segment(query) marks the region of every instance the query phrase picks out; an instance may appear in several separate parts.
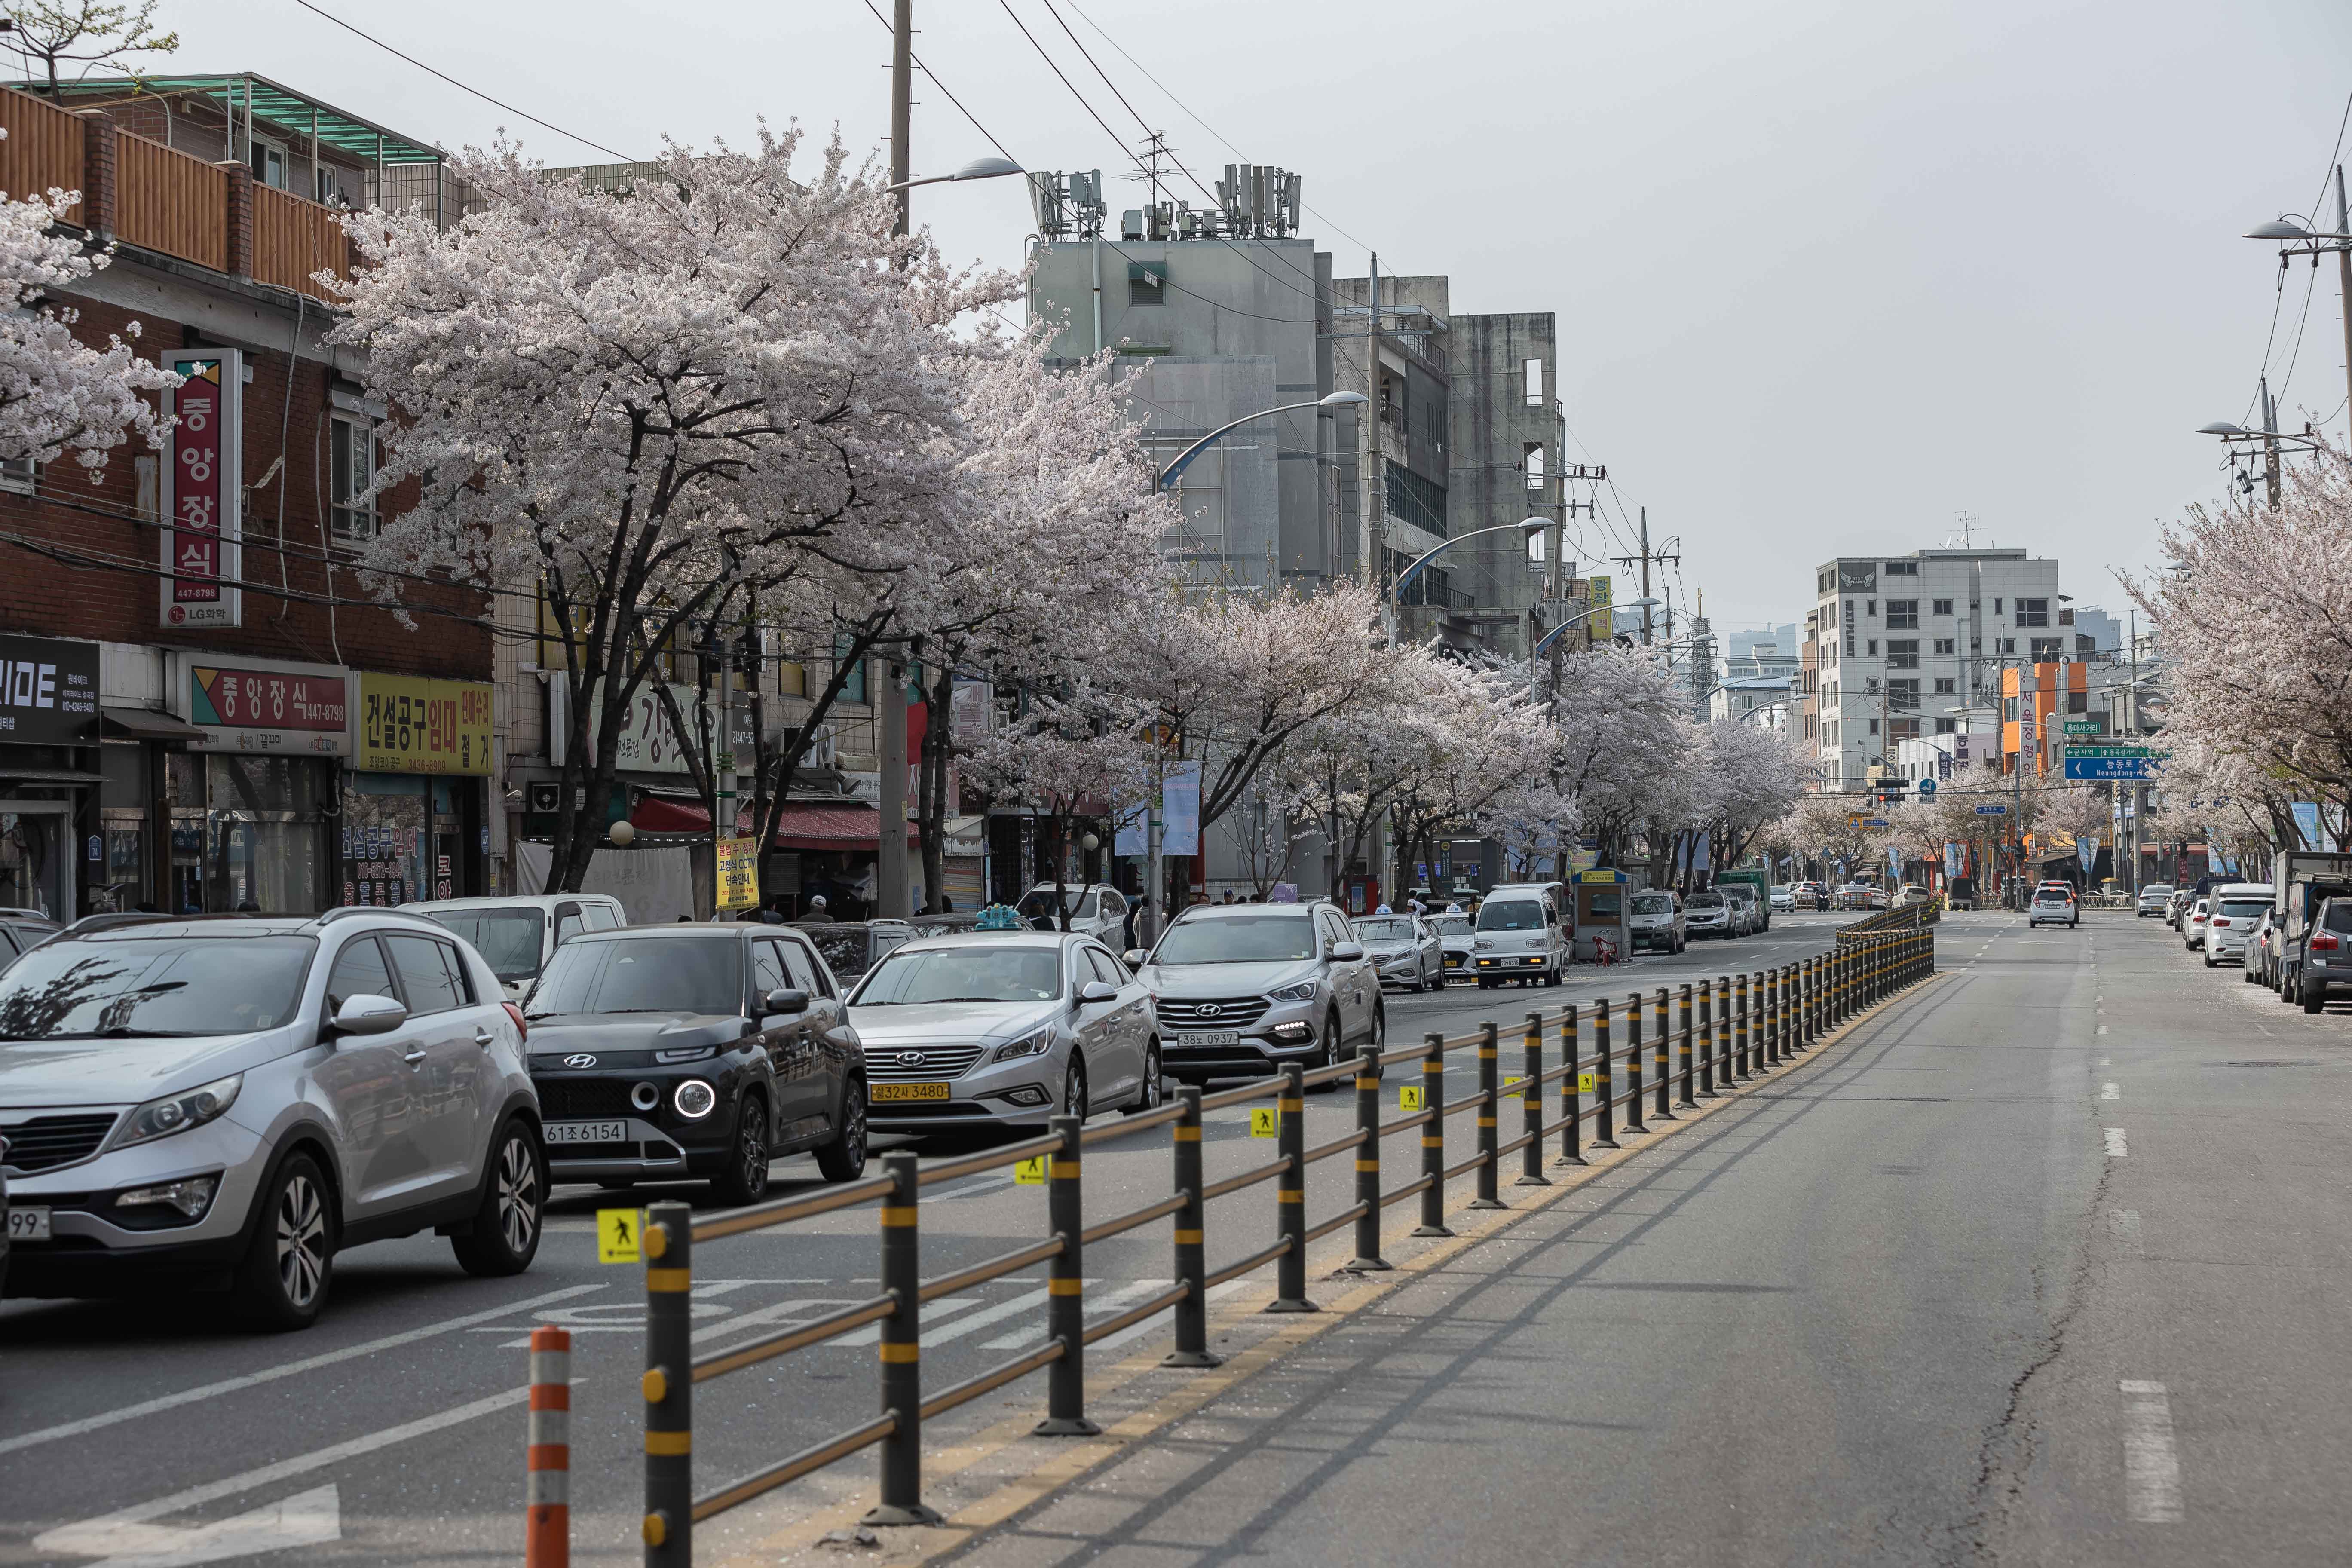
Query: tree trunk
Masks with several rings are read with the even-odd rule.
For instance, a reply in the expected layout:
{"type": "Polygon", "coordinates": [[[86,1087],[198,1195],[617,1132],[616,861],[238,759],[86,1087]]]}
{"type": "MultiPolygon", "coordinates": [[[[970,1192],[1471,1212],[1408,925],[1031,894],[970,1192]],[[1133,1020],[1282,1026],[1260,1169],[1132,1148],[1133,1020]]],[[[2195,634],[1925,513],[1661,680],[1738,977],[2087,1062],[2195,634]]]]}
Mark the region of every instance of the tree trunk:
{"type": "Polygon", "coordinates": [[[952,735],[950,710],[955,679],[951,665],[942,660],[930,689],[918,792],[918,809],[921,859],[929,912],[944,913],[950,909],[945,882],[945,825],[948,816],[952,735]]]}

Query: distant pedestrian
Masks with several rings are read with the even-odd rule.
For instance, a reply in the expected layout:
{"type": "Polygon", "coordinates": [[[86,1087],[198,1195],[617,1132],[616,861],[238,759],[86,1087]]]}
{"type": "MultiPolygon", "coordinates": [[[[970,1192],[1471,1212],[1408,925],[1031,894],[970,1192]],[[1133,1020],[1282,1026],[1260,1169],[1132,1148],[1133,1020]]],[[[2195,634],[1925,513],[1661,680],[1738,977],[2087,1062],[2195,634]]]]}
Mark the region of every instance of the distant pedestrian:
{"type": "Polygon", "coordinates": [[[827,900],[824,895],[816,895],[810,898],[808,910],[801,916],[801,923],[833,923],[833,919],[827,912],[827,900]]]}

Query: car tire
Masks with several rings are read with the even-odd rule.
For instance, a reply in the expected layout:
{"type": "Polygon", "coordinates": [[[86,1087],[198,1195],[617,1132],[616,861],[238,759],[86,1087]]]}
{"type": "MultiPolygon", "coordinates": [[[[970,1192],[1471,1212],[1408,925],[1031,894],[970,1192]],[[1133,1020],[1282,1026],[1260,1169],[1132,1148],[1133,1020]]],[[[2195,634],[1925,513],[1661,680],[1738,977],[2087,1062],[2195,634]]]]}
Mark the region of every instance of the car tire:
{"type": "Polygon", "coordinates": [[[463,1270],[477,1279],[518,1276],[531,1266],[543,1229],[544,1206],[551,1183],[545,1154],[529,1123],[511,1118],[490,1147],[484,1194],[468,1233],[451,1237],[452,1248],[463,1270]]]}
{"type": "Polygon", "coordinates": [[[2218,961],[2210,948],[2202,953],[2203,966],[2209,969],[2218,966],[2218,961]]]}
{"type": "Polygon", "coordinates": [[[2328,987],[2325,982],[2315,983],[2306,982],[2301,986],[2303,1009],[2306,1014],[2316,1015],[2324,1012],[2328,987]]]}
{"type": "Polygon", "coordinates": [[[290,1331],[310,1327],[322,1310],[331,1281],[334,1234],[331,1194],[317,1163],[308,1154],[298,1152],[287,1156],[271,1173],[263,1190],[255,1232],[232,1283],[232,1300],[238,1316],[251,1327],[265,1331],[290,1331]]]}
{"type": "Polygon", "coordinates": [[[853,1075],[844,1086],[842,1110],[834,1138],[814,1152],[821,1173],[829,1183],[856,1180],[866,1170],[868,1150],[867,1091],[864,1079],[853,1075]]]}
{"type": "Polygon", "coordinates": [[[1087,1074],[1082,1054],[1074,1047],[1066,1072],[1061,1102],[1062,1113],[1076,1116],[1083,1122],[1091,1111],[1087,1089],[1087,1074]]]}
{"type": "Polygon", "coordinates": [[[712,1181],[712,1195],[724,1207],[742,1207],[762,1201],[769,1188],[770,1152],[770,1128],[766,1103],[757,1096],[746,1094],[740,1104],[735,1131],[730,1144],[726,1163],[712,1181]]]}
{"type": "Polygon", "coordinates": [[[1163,1100],[1164,1080],[1160,1043],[1156,1038],[1148,1042],[1142,1079],[1133,1102],[1122,1109],[1124,1114],[1139,1114],[1159,1109],[1163,1100]]]}

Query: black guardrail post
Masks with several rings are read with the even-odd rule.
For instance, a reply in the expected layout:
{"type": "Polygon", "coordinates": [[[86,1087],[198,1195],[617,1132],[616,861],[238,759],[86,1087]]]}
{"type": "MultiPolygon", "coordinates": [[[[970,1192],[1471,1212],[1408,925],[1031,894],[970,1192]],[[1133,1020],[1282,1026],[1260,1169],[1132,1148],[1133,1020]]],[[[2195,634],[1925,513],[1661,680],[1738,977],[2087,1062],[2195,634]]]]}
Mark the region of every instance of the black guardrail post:
{"type": "Polygon", "coordinates": [[[1581,1131],[1580,1044],[1580,1028],[1578,1006],[1569,1005],[1559,1026],[1563,1069],[1559,1096],[1559,1109],[1561,1131],[1560,1152],[1554,1163],[1565,1165],[1582,1165],[1586,1163],[1580,1154],[1581,1131]]]}
{"type": "Polygon", "coordinates": [[[1470,1206],[1475,1209],[1497,1209],[1507,1207],[1498,1197],[1499,1097],[1499,1048],[1496,1025],[1490,1020],[1483,1024],[1477,1051],[1478,1093],[1481,1100],[1476,1120],[1476,1140],[1480,1161],[1475,1173],[1475,1195],[1470,1206]]]}
{"type": "Polygon", "coordinates": [[[1360,1272],[1390,1270],[1392,1267],[1381,1254],[1381,1204],[1380,1090],[1382,1072],[1377,1047],[1368,1044],[1360,1054],[1356,1080],[1356,1128],[1366,1135],[1356,1150],[1356,1197],[1363,1212],[1354,1224],[1356,1255],[1345,1268],[1360,1272]]]}
{"type": "Polygon", "coordinates": [[[1174,1216],[1173,1247],[1175,1274],[1187,1293],[1174,1306],[1176,1348],[1162,1360],[1163,1366],[1195,1368],[1221,1365],[1222,1359],[1207,1349],[1204,1229],[1202,1088],[1185,1084],[1175,1090],[1182,1113],[1171,1127],[1174,1186],[1187,1200],[1174,1216]]]}
{"type": "Polygon", "coordinates": [[[1759,973],[1759,980],[1763,998],[1763,1026],[1761,1044],[1768,1067],[1777,1067],[1781,1059],[1780,1035],[1783,1014],[1780,984],[1781,976],[1778,967],[1770,967],[1759,973]]]}
{"type": "Polygon", "coordinates": [[[1628,1134],[1647,1134],[1650,1130],[1643,1120],[1644,1092],[1643,1053],[1643,998],[1638,992],[1628,996],[1625,1012],[1628,1049],[1626,1060],[1629,1092],[1622,1131],[1628,1134]]]}
{"type": "Polygon", "coordinates": [[[1522,1172],[1513,1184],[1522,1186],[1552,1184],[1542,1173],[1543,1095],[1540,1081],[1542,1068],[1542,1014],[1530,1012],[1527,1015],[1523,1044],[1523,1074],[1519,1089],[1523,1112],[1522,1172]]]}
{"type": "Polygon", "coordinates": [[[1685,983],[1680,989],[1678,1000],[1680,1088],[1679,1101],[1685,1108],[1695,1108],[1697,1103],[1695,1057],[1696,1040],[1693,986],[1685,983]]]}
{"type": "Polygon", "coordinates": [[[1654,1041],[1653,1062],[1655,1079],[1654,1115],[1661,1121],[1676,1120],[1671,1109],[1672,1079],[1670,1057],[1671,1042],[1668,1011],[1668,990],[1661,985],[1654,994],[1653,1016],[1654,1041]]]}
{"type": "Polygon", "coordinates": [[[1597,999],[1594,1023],[1595,1039],[1595,1056],[1596,1134],[1590,1143],[1592,1148],[1613,1150],[1622,1147],[1614,1140],[1614,1119],[1610,1003],[1606,997],[1597,999]]]}
{"type": "Polygon", "coordinates": [[[879,1444],[879,1502],[863,1517],[866,1525],[926,1525],[940,1523],[940,1516],[920,1500],[921,1440],[921,1382],[919,1356],[920,1268],[918,1223],[918,1158],[911,1152],[893,1151],[883,1155],[884,1171],[894,1185],[881,1206],[881,1286],[895,1300],[894,1312],[880,1321],[879,1359],[882,1410],[894,1418],[893,1429],[879,1444]]]}
{"type": "Polygon", "coordinates": [[[1412,1234],[1415,1237],[1446,1237],[1454,1234],[1444,1224],[1444,1036],[1433,1032],[1424,1036],[1424,1052],[1422,1062],[1423,1110],[1431,1117],[1422,1127],[1422,1173],[1430,1183],[1420,1194],[1421,1220],[1412,1234]]]}
{"type": "Polygon", "coordinates": [[[1277,1298],[1265,1310],[1272,1313],[1299,1313],[1320,1311],[1306,1294],[1306,1258],[1304,1104],[1303,1067],[1296,1063],[1284,1066],[1278,1101],[1279,1152],[1287,1163],[1276,1181],[1277,1232],[1290,1244],[1277,1261],[1277,1298]]]}
{"type": "Polygon", "coordinates": [[[1080,1135],[1084,1121],[1073,1114],[1049,1117],[1049,1128],[1062,1142],[1049,1162],[1048,1221],[1062,1247],[1049,1263],[1048,1334],[1062,1344],[1062,1355],[1048,1367],[1048,1415],[1032,1429],[1036,1436],[1093,1436],[1101,1429],[1085,1415],[1084,1352],[1083,1194],[1080,1135]]]}
{"type": "Polygon", "coordinates": [[[647,1318],[646,1368],[640,1386],[645,1398],[646,1509],[641,1527],[646,1568],[690,1568],[692,1554],[691,1363],[691,1209],[688,1204],[674,1201],[651,1204],[639,1238],[646,1267],[647,1318]]]}
{"type": "Polygon", "coordinates": [[[1716,1032],[1713,984],[1703,977],[1696,985],[1700,1036],[1699,1057],[1699,1093],[1702,1098],[1716,1098],[1715,1071],[1716,1032]]]}

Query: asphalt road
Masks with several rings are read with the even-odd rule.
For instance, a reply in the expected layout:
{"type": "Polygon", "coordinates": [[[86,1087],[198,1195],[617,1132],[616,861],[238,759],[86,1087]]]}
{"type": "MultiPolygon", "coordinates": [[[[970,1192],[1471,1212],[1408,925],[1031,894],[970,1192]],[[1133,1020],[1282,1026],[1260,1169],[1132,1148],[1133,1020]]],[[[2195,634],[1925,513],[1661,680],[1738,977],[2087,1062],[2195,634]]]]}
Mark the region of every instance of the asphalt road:
{"type": "Polygon", "coordinates": [[[2209,972],[2158,923],[2118,913],[2031,932],[2012,915],[1948,918],[1939,942],[1945,973],[1858,1024],[1852,1037],[1403,1289],[961,1554],[975,1563],[1423,1563],[2300,1564],[2345,1561],[2352,1509],[2340,1478],[2352,1441],[2352,1202],[2343,1163],[2352,1057],[2345,1009],[2309,1018],[2226,969],[2209,972]]]}
{"type": "MultiPolygon", "coordinates": [[[[595,1262],[593,1211],[614,1201],[590,1188],[561,1189],[536,1266],[517,1280],[467,1279],[442,1242],[422,1237],[362,1247],[339,1259],[329,1312],[310,1332],[266,1339],[239,1332],[205,1298],[0,1305],[0,1473],[8,1477],[0,1563],[109,1563],[126,1568],[246,1561],[399,1564],[512,1560],[520,1540],[526,1334],[537,1322],[561,1323],[574,1331],[573,1497],[581,1560],[632,1561],[641,1463],[642,1272],[595,1262]]],[[[708,1245],[697,1254],[694,1310],[702,1348],[717,1348],[872,1295],[877,1285],[876,1219],[866,1208],[708,1245]]],[[[709,1384],[698,1402],[695,1446],[701,1475],[717,1480],[871,1417],[877,1401],[871,1331],[709,1384]]],[[[1785,963],[1824,949],[1843,916],[1780,916],[1770,932],[1591,972],[1559,988],[1388,996],[1391,1046],[1496,1018],[1508,1035],[1528,1011],[1785,963]]],[[[975,1374],[1042,1340],[1045,1290],[1042,1267],[927,1306],[924,1374],[932,1387],[975,1374]]],[[[1045,1194],[999,1173],[927,1190],[923,1211],[926,1275],[979,1261],[1045,1235],[1045,1194]]],[[[1108,1316],[1163,1289],[1172,1275],[1166,1223],[1088,1249],[1089,1312],[1108,1316]]],[[[1166,1132],[1088,1151],[1087,1214],[1121,1213],[1166,1196],[1171,1185],[1166,1132]]],[[[1243,1258],[1273,1239],[1271,1185],[1220,1201],[1209,1215],[1210,1267],[1243,1258]]],[[[1203,1149],[1212,1178],[1264,1163],[1274,1145],[1252,1141],[1246,1107],[1213,1114],[1203,1149]]],[[[1347,1207],[1351,1180],[1341,1159],[1312,1168],[1308,1222],[1347,1207]]],[[[1309,1144],[1343,1133],[1352,1123],[1348,1096],[1309,1096],[1309,1144]]],[[[1410,1133],[1383,1145],[1391,1170],[1413,1169],[1420,1152],[1410,1133]]],[[[780,1191],[817,1183],[812,1162],[779,1163],[780,1191]]],[[[1475,1087],[1475,1060],[1450,1058],[1449,1095],[1475,1087]]],[[[1124,1338],[1165,1333],[1164,1314],[1124,1338]]],[[[1448,1129],[1467,1152],[1468,1118],[1448,1129]]]]}

